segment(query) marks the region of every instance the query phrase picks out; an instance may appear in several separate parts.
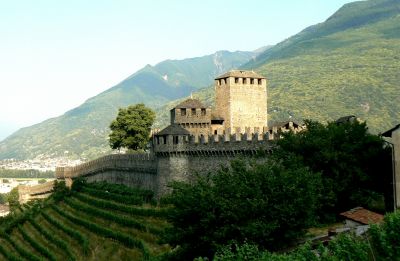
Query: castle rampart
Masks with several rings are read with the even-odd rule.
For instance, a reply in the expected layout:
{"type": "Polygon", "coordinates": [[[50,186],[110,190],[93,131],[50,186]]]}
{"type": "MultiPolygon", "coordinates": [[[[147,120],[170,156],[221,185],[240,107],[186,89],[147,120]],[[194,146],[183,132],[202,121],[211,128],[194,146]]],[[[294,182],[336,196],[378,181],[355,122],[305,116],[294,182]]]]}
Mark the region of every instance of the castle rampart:
{"type": "Polygon", "coordinates": [[[242,133],[205,136],[179,136],[175,140],[173,136],[167,136],[164,143],[164,136],[154,137],[153,145],[151,153],[132,154],[116,154],[105,156],[95,160],[73,167],[60,167],[56,169],[56,175],[58,179],[74,179],[80,177],[84,177],[88,182],[103,181],[119,184],[124,184],[133,187],[139,187],[153,190],[159,196],[166,193],[168,190],[167,186],[170,181],[190,181],[198,174],[202,175],[210,172],[214,172],[223,166],[227,166],[231,160],[240,155],[246,155],[246,157],[251,157],[259,151],[268,153],[272,151],[274,144],[274,139],[279,134],[272,134],[267,133],[240,134],[242,133]]]}

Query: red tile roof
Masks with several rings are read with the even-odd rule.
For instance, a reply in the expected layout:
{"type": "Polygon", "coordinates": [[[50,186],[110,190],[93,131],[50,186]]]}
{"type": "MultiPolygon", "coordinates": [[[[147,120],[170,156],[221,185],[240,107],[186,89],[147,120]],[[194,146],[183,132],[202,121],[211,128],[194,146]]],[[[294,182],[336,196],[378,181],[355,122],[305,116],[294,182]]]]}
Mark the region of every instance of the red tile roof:
{"type": "Polygon", "coordinates": [[[380,223],[383,221],[384,216],[380,214],[370,211],[361,207],[358,207],[342,213],[340,213],[340,215],[357,222],[364,224],[368,224],[373,223],[373,224],[380,223]]]}

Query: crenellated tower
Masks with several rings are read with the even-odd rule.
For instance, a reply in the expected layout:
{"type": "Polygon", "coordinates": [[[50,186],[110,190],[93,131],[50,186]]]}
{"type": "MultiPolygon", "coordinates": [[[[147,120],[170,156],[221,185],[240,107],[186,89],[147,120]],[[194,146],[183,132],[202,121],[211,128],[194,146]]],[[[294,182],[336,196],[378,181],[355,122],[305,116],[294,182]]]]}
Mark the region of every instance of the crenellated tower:
{"type": "Polygon", "coordinates": [[[250,127],[254,128],[255,127],[262,129],[267,126],[267,89],[266,78],[252,71],[232,70],[220,76],[215,79],[216,110],[215,115],[224,119],[224,129],[227,130],[229,128],[233,132],[237,132],[240,127],[240,132],[244,132],[246,128],[250,127]]]}

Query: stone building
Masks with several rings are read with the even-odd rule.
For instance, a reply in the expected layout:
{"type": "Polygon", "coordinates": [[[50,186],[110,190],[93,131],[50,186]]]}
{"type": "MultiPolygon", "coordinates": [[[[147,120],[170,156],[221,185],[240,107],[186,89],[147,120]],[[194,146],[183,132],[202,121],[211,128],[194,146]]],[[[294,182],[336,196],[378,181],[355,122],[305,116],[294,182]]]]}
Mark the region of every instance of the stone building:
{"type": "Polygon", "coordinates": [[[171,110],[171,125],[177,124],[187,130],[193,135],[221,135],[227,133],[259,133],[267,127],[267,101],[266,78],[251,71],[233,70],[220,76],[215,79],[215,94],[216,108],[214,113],[210,107],[205,106],[197,99],[190,98],[179,104],[171,110]]]}
{"type": "Polygon", "coordinates": [[[266,78],[252,71],[232,70],[220,76],[215,79],[215,89],[216,109],[215,116],[224,119],[223,125],[225,129],[229,129],[235,132],[239,132],[244,133],[246,128],[257,128],[262,129],[267,126],[267,99],[266,78]]]}
{"type": "Polygon", "coordinates": [[[194,135],[208,135],[210,131],[211,125],[211,108],[203,105],[199,100],[190,98],[181,103],[176,106],[170,111],[171,117],[170,121],[171,125],[178,124],[182,127],[187,130],[194,135]]]}

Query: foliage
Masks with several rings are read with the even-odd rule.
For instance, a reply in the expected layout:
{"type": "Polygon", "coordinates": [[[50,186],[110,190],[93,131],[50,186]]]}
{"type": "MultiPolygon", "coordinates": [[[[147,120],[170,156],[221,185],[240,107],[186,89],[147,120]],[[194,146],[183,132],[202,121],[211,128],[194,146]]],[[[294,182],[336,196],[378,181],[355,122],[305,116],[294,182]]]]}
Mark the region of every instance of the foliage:
{"type": "Polygon", "coordinates": [[[43,246],[28,234],[25,230],[21,225],[18,225],[18,230],[21,234],[24,240],[25,240],[36,250],[41,254],[47,258],[52,261],[56,261],[54,254],[45,247],[43,246]]]}
{"type": "MultiPolygon", "coordinates": [[[[41,179],[48,178],[54,178],[55,176],[55,172],[53,171],[47,171],[43,172],[38,170],[31,169],[27,170],[13,169],[8,169],[0,168],[0,178],[43,178],[41,179]]],[[[4,180],[3,181],[5,184],[4,180]]]]}
{"type": "Polygon", "coordinates": [[[7,200],[9,204],[11,212],[12,212],[20,206],[19,200],[19,196],[18,187],[14,187],[7,195],[7,200]]]}
{"type": "Polygon", "coordinates": [[[7,201],[7,194],[4,194],[0,193],[0,204],[5,204],[7,201]]]}
{"type": "Polygon", "coordinates": [[[57,236],[53,234],[45,227],[40,225],[36,222],[34,218],[30,218],[29,221],[32,226],[42,235],[50,242],[55,245],[62,249],[67,254],[68,258],[69,261],[73,261],[77,259],[75,257],[71,250],[70,246],[64,241],[57,236]]]}
{"type": "Polygon", "coordinates": [[[111,132],[109,136],[109,142],[112,149],[116,149],[125,148],[133,150],[142,150],[146,149],[147,143],[149,142],[150,134],[150,129],[154,122],[155,117],[155,113],[149,108],[148,108],[143,104],[138,104],[125,108],[120,108],[117,115],[116,119],[111,122],[110,126],[111,132]]]}
{"type": "Polygon", "coordinates": [[[313,121],[306,121],[306,130],[297,134],[291,133],[283,134],[283,138],[278,141],[279,148],[275,152],[279,158],[289,154],[294,154],[299,158],[314,172],[318,172],[322,173],[323,189],[324,190],[320,214],[323,219],[335,217],[336,214],[359,205],[368,206],[371,195],[377,195],[382,194],[386,191],[391,191],[391,187],[387,185],[391,182],[390,156],[390,151],[385,150],[383,140],[379,137],[375,135],[369,134],[365,123],[360,123],[357,121],[338,124],[332,121],[326,125],[313,121]]]}
{"type": "Polygon", "coordinates": [[[47,182],[46,179],[40,179],[38,182],[38,184],[43,184],[47,182]]]}
{"type": "Polygon", "coordinates": [[[59,214],[74,223],[80,225],[93,232],[101,235],[105,237],[113,239],[119,241],[128,247],[137,247],[143,251],[144,256],[148,256],[148,251],[145,247],[142,241],[138,240],[127,234],[116,231],[100,226],[93,222],[79,218],[68,213],[56,206],[54,206],[54,210],[59,214]]]}
{"type": "Polygon", "coordinates": [[[211,257],[219,246],[226,244],[231,240],[235,240],[240,243],[246,241],[264,246],[269,249],[279,249],[289,244],[303,234],[303,229],[313,223],[314,212],[317,206],[320,183],[319,175],[312,173],[300,164],[295,158],[282,162],[272,157],[267,163],[253,163],[248,165],[243,161],[233,161],[230,168],[224,168],[215,175],[200,177],[192,184],[178,182],[172,183],[173,191],[167,200],[175,206],[168,217],[173,226],[166,234],[167,241],[174,246],[180,245],[180,259],[187,260],[197,256],[204,256],[211,257]]]}
{"type": "Polygon", "coordinates": [[[81,201],[96,207],[104,209],[120,211],[126,213],[133,215],[145,216],[160,217],[165,217],[167,212],[166,210],[160,209],[148,208],[128,206],[128,205],[111,202],[112,201],[100,199],[88,196],[83,193],[75,193],[73,196],[81,201]]]}
{"type": "Polygon", "coordinates": [[[330,242],[327,246],[319,245],[314,248],[308,243],[291,252],[282,254],[280,253],[273,253],[265,251],[260,251],[256,245],[246,243],[242,244],[231,244],[221,247],[212,260],[219,261],[284,261],[300,260],[305,261],[326,261],[349,260],[357,261],[360,260],[400,260],[400,247],[398,243],[400,239],[400,212],[385,215],[384,223],[380,225],[372,225],[368,234],[361,237],[353,234],[341,234],[330,242]]]}
{"type": "Polygon", "coordinates": [[[87,204],[83,204],[78,201],[65,197],[64,200],[66,204],[72,208],[85,213],[86,214],[112,221],[119,224],[123,226],[133,227],[134,228],[142,231],[146,231],[148,228],[144,225],[134,219],[120,215],[117,214],[109,211],[102,210],[96,209],[98,208],[91,207],[87,204]]]}
{"type": "Polygon", "coordinates": [[[80,232],[65,225],[51,216],[44,212],[40,214],[51,224],[68,235],[77,240],[82,247],[85,254],[87,254],[89,249],[89,243],[87,237],[83,235],[80,232]]]}

